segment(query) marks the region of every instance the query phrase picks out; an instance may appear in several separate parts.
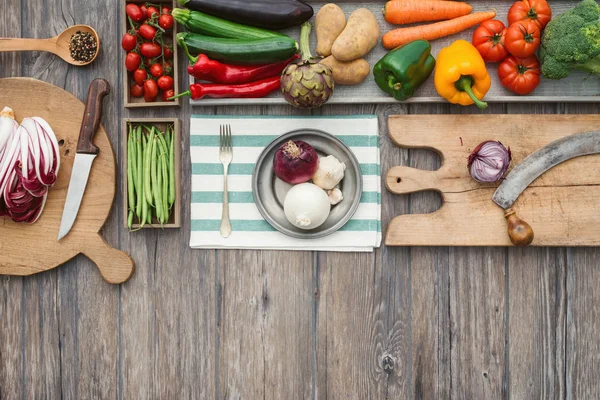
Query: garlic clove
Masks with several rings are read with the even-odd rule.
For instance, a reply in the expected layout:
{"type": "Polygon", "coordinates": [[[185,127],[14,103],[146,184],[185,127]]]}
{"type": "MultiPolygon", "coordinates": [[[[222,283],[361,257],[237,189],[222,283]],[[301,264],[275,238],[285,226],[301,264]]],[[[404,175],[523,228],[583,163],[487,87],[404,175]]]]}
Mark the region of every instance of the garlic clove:
{"type": "Polygon", "coordinates": [[[338,204],[344,199],[342,191],[338,188],[337,187],[333,189],[328,191],[327,192],[331,206],[338,204]]]}
{"type": "Polygon", "coordinates": [[[343,162],[341,162],[335,157],[329,154],[328,156],[319,158],[319,166],[312,178],[313,183],[325,190],[331,190],[343,179],[346,166],[343,162]]]}

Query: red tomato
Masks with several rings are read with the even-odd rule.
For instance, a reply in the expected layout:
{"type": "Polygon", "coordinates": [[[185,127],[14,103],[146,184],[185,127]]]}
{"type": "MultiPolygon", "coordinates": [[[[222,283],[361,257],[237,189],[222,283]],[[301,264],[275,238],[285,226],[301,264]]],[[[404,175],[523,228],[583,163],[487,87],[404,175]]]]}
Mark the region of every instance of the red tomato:
{"type": "Polygon", "coordinates": [[[498,66],[498,76],[504,87],[513,92],[522,95],[528,94],[534,90],[540,83],[540,65],[536,56],[531,56],[524,59],[519,59],[513,56],[509,56],[498,66]]]}
{"type": "Polygon", "coordinates": [[[142,97],[144,94],[144,86],[141,84],[136,83],[131,87],[130,92],[133,97],[142,97]]]}
{"type": "Polygon", "coordinates": [[[155,101],[158,94],[158,88],[156,82],[150,79],[149,79],[145,81],[144,86],[144,98],[147,102],[151,102],[155,101]]]}
{"type": "Polygon", "coordinates": [[[157,78],[163,75],[163,68],[159,63],[155,63],[150,66],[150,73],[152,76],[157,78]]]}
{"type": "Polygon", "coordinates": [[[172,59],[173,57],[173,52],[170,46],[164,46],[163,49],[163,54],[166,59],[172,59]]]}
{"type": "Polygon", "coordinates": [[[170,101],[169,98],[174,96],[175,94],[173,89],[169,89],[162,92],[162,100],[165,101],[170,101]]]}
{"type": "Polygon", "coordinates": [[[147,74],[145,70],[143,69],[136,69],[133,74],[133,78],[136,83],[142,85],[145,81],[147,78],[147,74]]]}
{"type": "Polygon", "coordinates": [[[158,78],[157,82],[158,86],[161,90],[166,90],[164,91],[171,89],[173,86],[173,79],[171,76],[163,75],[158,78]]]}
{"type": "Polygon", "coordinates": [[[168,61],[164,61],[162,64],[163,70],[163,74],[167,75],[171,75],[172,69],[172,64],[168,61]]]}
{"type": "Polygon", "coordinates": [[[164,14],[159,17],[158,23],[161,28],[166,29],[170,29],[172,28],[174,24],[174,20],[172,16],[167,14],[164,14]]]}
{"type": "Polygon", "coordinates": [[[126,13],[133,21],[138,22],[142,21],[144,17],[141,11],[139,6],[135,4],[130,3],[126,5],[126,13]]]}
{"type": "Polygon", "coordinates": [[[140,36],[141,36],[145,39],[149,40],[153,40],[156,35],[156,29],[148,24],[144,24],[140,26],[139,31],[140,36]]]}
{"type": "Polygon", "coordinates": [[[161,11],[162,14],[171,14],[171,10],[170,8],[166,6],[162,6],[161,11]]]}
{"type": "Polygon", "coordinates": [[[139,66],[141,62],[141,58],[139,54],[131,52],[129,52],[126,57],[125,63],[126,67],[127,70],[131,72],[135,71],[139,66]]]}
{"type": "Polygon", "coordinates": [[[161,53],[162,50],[160,45],[159,45],[155,43],[143,43],[140,47],[140,53],[145,57],[149,58],[153,58],[158,57],[161,53]]]}
{"type": "Polygon", "coordinates": [[[142,5],[141,4],[140,9],[144,17],[143,20],[144,22],[147,18],[147,9],[146,5],[142,5]]]}
{"type": "Polygon", "coordinates": [[[543,29],[552,18],[552,11],[546,0],[522,0],[514,3],[509,10],[508,15],[508,21],[510,26],[515,22],[520,21],[531,20],[535,22],[541,30],[543,29]]]}
{"type": "Polygon", "coordinates": [[[130,51],[134,50],[137,44],[137,40],[135,36],[130,33],[127,33],[123,36],[122,41],[122,48],[126,51],[130,51]]]}
{"type": "Polygon", "coordinates": [[[501,21],[495,20],[487,20],[480,24],[473,34],[472,42],[486,62],[498,62],[503,60],[508,54],[507,50],[505,49],[504,42],[506,31],[506,27],[501,21]]]}
{"type": "Polygon", "coordinates": [[[157,15],[159,14],[159,10],[155,7],[153,6],[149,6],[151,7],[147,7],[147,16],[148,18],[152,18],[155,14],[157,15]]]}
{"type": "Polygon", "coordinates": [[[519,58],[526,58],[534,54],[540,45],[541,30],[537,24],[531,20],[517,22],[509,26],[506,33],[505,40],[505,46],[509,53],[519,58]]]}

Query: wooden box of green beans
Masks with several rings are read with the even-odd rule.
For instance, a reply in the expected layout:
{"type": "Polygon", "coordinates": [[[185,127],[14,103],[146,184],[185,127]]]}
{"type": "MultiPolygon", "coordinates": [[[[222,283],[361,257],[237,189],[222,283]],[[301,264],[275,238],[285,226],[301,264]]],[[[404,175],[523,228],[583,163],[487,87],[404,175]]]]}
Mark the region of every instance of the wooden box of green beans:
{"type": "Polygon", "coordinates": [[[123,122],[123,133],[122,137],[123,147],[123,160],[122,177],[124,198],[123,202],[124,224],[131,232],[144,228],[179,228],[181,224],[180,181],[180,120],[173,118],[154,118],[136,119],[126,118],[123,122]]]}

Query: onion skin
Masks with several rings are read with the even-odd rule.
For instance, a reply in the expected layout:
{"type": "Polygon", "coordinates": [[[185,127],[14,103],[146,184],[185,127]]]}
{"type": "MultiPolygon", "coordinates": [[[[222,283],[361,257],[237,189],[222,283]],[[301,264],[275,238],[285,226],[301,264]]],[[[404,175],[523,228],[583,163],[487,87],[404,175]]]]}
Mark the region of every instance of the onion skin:
{"type": "Polygon", "coordinates": [[[468,166],[471,177],[475,180],[481,183],[493,183],[498,181],[503,178],[509,168],[512,157],[510,148],[507,149],[501,142],[488,140],[483,142],[476,147],[468,157],[468,166]]]}
{"type": "Polygon", "coordinates": [[[314,148],[304,141],[298,140],[291,140],[281,145],[275,154],[273,161],[273,168],[277,177],[283,181],[290,184],[297,184],[306,182],[310,180],[318,168],[318,156],[314,148]]]}

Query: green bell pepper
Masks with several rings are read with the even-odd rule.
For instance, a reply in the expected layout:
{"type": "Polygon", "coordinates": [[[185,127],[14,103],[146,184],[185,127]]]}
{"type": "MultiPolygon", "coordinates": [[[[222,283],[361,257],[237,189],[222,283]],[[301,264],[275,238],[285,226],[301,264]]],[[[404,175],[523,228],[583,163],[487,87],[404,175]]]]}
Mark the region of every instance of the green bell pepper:
{"type": "Polygon", "coordinates": [[[431,54],[431,46],[429,42],[425,40],[416,40],[391,51],[386,55],[374,66],[373,71],[375,81],[380,88],[387,93],[391,94],[396,99],[402,101],[412,97],[415,92],[430,76],[435,66],[436,60],[431,54]]]}

